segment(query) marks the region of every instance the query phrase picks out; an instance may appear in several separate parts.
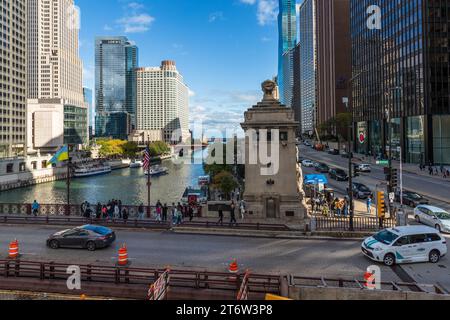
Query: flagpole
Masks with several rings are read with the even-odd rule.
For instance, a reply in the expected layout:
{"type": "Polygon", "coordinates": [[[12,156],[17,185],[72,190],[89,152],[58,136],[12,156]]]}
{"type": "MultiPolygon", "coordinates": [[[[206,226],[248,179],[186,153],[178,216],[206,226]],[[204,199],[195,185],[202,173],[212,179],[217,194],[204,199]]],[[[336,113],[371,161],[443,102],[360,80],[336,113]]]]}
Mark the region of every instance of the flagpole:
{"type": "Polygon", "coordinates": [[[67,183],[67,215],[70,215],[70,167],[71,163],[70,152],[70,146],[68,143],[67,150],[68,154],[67,173],[67,179],[66,177],[67,183]]]}

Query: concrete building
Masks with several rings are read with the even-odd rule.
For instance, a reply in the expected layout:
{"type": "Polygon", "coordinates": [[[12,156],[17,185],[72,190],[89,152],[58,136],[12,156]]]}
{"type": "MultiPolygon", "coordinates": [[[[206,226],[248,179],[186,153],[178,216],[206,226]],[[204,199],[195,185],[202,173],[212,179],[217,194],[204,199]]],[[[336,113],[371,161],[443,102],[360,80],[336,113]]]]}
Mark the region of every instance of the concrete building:
{"type": "Polygon", "coordinates": [[[277,81],[279,88],[280,99],[283,104],[287,104],[284,94],[285,90],[285,82],[287,82],[287,86],[292,85],[291,76],[290,76],[285,79],[284,75],[286,71],[291,69],[289,67],[286,69],[285,62],[287,58],[283,55],[296,46],[297,38],[297,23],[296,4],[296,0],[279,0],[278,30],[279,37],[278,52],[278,76],[277,81]]]}
{"type": "Polygon", "coordinates": [[[301,170],[297,162],[296,131],[298,124],[294,118],[294,111],[281,104],[274,96],[275,83],[271,81],[265,81],[262,86],[264,93],[264,97],[262,101],[245,112],[245,122],[241,124],[246,134],[245,149],[245,189],[244,198],[249,218],[265,219],[269,222],[274,222],[278,220],[297,222],[304,226],[306,215],[306,209],[303,202],[303,195],[301,183],[301,170]],[[263,143],[267,143],[267,150],[274,158],[268,163],[263,160],[260,150],[265,149],[263,143]],[[275,139],[273,130],[278,131],[279,139],[275,139]],[[272,145],[278,140],[278,150],[276,145],[272,145]],[[263,135],[267,135],[267,139],[262,139],[263,135]],[[275,153],[278,153],[278,162],[276,158],[275,153]]]}
{"type": "Polygon", "coordinates": [[[126,139],[132,130],[136,128],[136,88],[135,69],[138,65],[138,48],[125,37],[120,36],[118,37],[97,37],[95,43],[95,64],[96,72],[95,79],[96,131],[95,135],[98,137],[111,137],[119,139],[126,139]]]}
{"type": "Polygon", "coordinates": [[[2,37],[0,39],[0,158],[26,154],[26,93],[27,72],[26,68],[27,62],[26,50],[27,4],[27,0],[6,0],[0,2],[0,28],[2,37]]]}
{"type": "Polygon", "coordinates": [[[28,110],[27,115],[28,121],[27,140],[28,150],[44,149],[44,151],[51,151],[64,144],[82,145],[88,143],[88,133],[87,116],[87,107],[84,101],[82,82],[82,62],[79,56],[79,12],[73,0],[61,0],[57,1],[43,0],[28,0],[28,24],[27,28],[28,42],[28,110]]]}
{"type": "Polygon", "coordinates": [[[136,69],[137,89],[137,131],[159,130],[163,130],[163,140],[168,143],[175,143],[181,141],[190,141],[189,122],[189,90],[184,81],[183,77],[178,71],[174,61],[163,61],[160,67],[154,67],[140,68],[136,69]],[[175,133],[178,133],[178,137],[175,133]]]}

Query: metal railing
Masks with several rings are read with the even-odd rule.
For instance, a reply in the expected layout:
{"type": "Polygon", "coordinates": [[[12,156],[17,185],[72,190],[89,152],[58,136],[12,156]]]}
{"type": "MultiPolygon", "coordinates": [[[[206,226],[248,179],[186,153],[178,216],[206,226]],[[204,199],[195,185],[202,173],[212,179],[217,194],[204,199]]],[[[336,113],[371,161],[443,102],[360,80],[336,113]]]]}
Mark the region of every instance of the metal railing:
{"type": "MultiPolygon", "coordinates": [[[[350,218],[346,217],[326,217],[316,216],[311,218],[313,220],[312,225],[315,224],[315,231],[350,231],[350,218]]],[[[396,219],[384,219],[381,226],[378,218],[372,217],[354,217],[353,226],[354,231],[375,231],[396,226],[396,219]]]]}
{"type": "Polygon", "coordinates": [[[288,231],[292,230],[286,225],[282,224],[273,224],[251,223],[242,223],[232,224],[224,222],[223,224],[218,224],[217,222],[205,221],[193,221],[191,222],[183,222],[182,227],[192,227],[211,228],[226,229],[224,228],[231,229],[255,230],[266,231],[288,231]]]}

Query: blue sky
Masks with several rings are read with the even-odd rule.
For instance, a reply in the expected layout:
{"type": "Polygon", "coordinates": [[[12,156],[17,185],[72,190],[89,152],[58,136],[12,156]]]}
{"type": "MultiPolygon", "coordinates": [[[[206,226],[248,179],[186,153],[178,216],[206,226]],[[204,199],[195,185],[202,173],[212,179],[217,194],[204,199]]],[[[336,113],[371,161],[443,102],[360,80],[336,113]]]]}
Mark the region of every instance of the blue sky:
{"type": "Polygon", "coordinates": [[[81,11],[80,52],[84,65],[84,85],[94,90],[94,36],[105,35],[124,35],[136,43],[140,51],[140,66],[159,66],[161,61],[167,59],[175,60],[178,68],[192,92],[190,107],[191,122],[201,119],[207,127],[222,129],[238,125],[243,118],[243,112],[261,98],[260,83],[276,74],[277,66],[277,28],[278,0],[111,0],[75,0],[81,11]]]}

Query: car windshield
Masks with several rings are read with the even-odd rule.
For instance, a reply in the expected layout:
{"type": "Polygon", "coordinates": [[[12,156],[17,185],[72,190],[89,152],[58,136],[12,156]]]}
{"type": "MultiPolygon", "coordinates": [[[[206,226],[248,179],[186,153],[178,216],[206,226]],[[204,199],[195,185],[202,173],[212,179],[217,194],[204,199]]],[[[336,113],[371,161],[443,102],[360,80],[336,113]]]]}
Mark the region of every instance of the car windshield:
{"type": "Polygon", "coordinates": [[[413,199],[414,199],[418,200],[422,198],[419,194],[415,193],[407,193],[407,196],[413,199]]]}
{"type": "Polygon", "coordinates": [[[384,230],[373,236],[374,239],[385,244],[389,245],[393,243],[398,237],[399,236],[393,233],[388,230],[384,230]]]}
{"type": "Polygon", "coordinates": [[[340,169],[336,170],[336,173],[342,175],[346,175],[346,172],[342,170],[338,170],[340,169]]]}
{"type": "Polygon", "coordinates": [[[445,220],[450,220],[450,214],[446,212],[435,212],[435,216],[436,215],[438,219],[445,220]]]}
{"type": "Polygon", "coordinates": [[[371,191],[364,185],[359,185],[358,187],[360,191],[371,191]]]}

